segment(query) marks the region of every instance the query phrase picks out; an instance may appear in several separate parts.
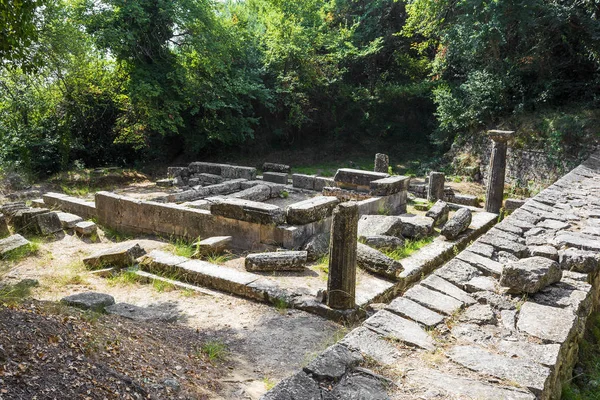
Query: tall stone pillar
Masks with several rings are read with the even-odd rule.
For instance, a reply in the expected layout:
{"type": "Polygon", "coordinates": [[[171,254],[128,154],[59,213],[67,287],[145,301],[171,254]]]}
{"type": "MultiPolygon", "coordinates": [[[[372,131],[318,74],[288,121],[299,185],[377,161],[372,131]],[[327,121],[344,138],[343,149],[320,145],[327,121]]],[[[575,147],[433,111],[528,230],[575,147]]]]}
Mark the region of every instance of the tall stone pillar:
{"type": "Polygon", "coordinates": [[[514,135],[514,131],[489,130],[488,135],[493,142],[486,193],[485,211],[498,214],[502,206],[505,177],[507,147],[507,143],[514,135]]]}
{"type": "Polygon", "coordinates": [[[445,174],[440,172],[435,172],[431,171],[429,177],[429,181],[427,195],[427,200],[431,202],[435,202],[438,200],[444,200],[444,192],[445,174]]]}
{"type": "Polygon", "coordinates": [[[374,172],[377,172],[388,173],[389,169],[389,159],[388,155],[380,153],[377,153],[375,156],[374,168],[374,172]]]}
{"type": "Polygon", "coordinates": [[[327,305],[332,308],[337,309],[351,309],[355,307],[356,267],[357,241],[357,231],[359,215],[357,203],[353,201],[339,204],[334,210],[331,231],[329,268],[327,298],[327,305]]]}

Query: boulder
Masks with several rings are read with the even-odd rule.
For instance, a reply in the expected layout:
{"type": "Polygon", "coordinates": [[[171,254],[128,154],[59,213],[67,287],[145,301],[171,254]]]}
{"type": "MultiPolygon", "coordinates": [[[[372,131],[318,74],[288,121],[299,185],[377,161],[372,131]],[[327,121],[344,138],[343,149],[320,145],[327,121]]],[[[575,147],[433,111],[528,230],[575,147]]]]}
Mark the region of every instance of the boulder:
{"type": "Polygon", "coordinates": [[[245,265],[246,270],[251,271],[294,271],[303,270],[306,264],[308,255],[306,251],[283,251],[279,252],[273,252],[249,254],[246,256],[245,265]]]}
{"type": "Polygon", "coordinates": [[[410,238],[419,239],[423,238],[432,234],[433,230],[434,220],[429,217],[416,216],[408,214],[405,214],[399,217],[402,224],[402,236],[410,238]]]}
{"type": "Polygon", "coordinates": [[[403,224],[402,219],[398,216],[370,215],[364,215],[359,219],[358,226],[358,237],[377,236],[393,236],[402,238],[403,224]]]}
{"type": "Polygon", "coordinates": [[[506,292],[512,294],[531,293],[536,293],[545,287],[559,281],[562,276],[562,272],[557,262],[543,257],[536,256],[509,263],[504,266],[502,274],[500,278],[500,285],[507,288],[506,292]]]}
{"type": "Polygon", "coordinates": [[[68,296],[61,299],[61,302],[67,305],[86,310],[90,310],[98,312],[104,312],[106,307],[116,304],[113,296],[106,294],[94,292],[85,292],[68,296]]]}
{"type": "Polygon", "coordinates": [[[302,225],[323,219],[332,215],[333,210],[340,201],[335,197],[329,196],[318,196],[300,202],[289,205],[286,210],[286,218],[288,224],[298,225],[302,225]]]}
{"type": "Polygon", "coordinates": [[[83,259],[83,263],[90,269],[99,269],[111,266],[119,268],[123,268],[131,266],[137,258],[147,253],[139,244],[126,243],[122,243],[96,253],[83,259]]]}
{"type": "Polygon", "coordinates": [[[392,279],[396,279],[404,269],[401,263],[370,247],[361,243],[357,243],[357,265],[362,268],[369,271],[392,279]]]}
{"type": "Polygon", "coordinates": [[[360,236],[359,240],[366,245],[376,249],[387,249],[392,250],[404,246],[405,241],[402,239],[394,236],[376,235],[369,236],[360,236]]]}
{"type": "Polygon", "coordinates": [[[462,208],[457,211],[454,214],[442,228],[441,233],[447,239],[451,240],[455,239],[458,235],[467,229],[471,223],[472,215],[470,209],[462,208]]]}
{"type": "Polygon", "coordinates": [[[442,225],[447,222],[449,213],[449,208],[447,203],[439,199],[426,213],[426,217],[432,218],[434,221],[434,226],[438,226],[442,225]]]}
{"type": "Polygon", "coordinates": [[[596,272],[600,264],[600,256],[597,252],[582,250],[574,248],[566,248],[568,249],[558,251],[560,269],[571,271],[586,273],[596,272]]]}

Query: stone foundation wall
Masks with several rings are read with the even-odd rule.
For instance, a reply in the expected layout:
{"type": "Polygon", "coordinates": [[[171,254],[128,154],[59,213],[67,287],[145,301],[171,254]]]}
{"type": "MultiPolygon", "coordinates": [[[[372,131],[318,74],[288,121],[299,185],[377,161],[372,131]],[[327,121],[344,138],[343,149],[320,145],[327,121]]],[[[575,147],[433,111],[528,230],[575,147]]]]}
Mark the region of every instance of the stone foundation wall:
{"type": "Polygon", "coordinates": [[[600,154],[596,154],[525,204],[443,266],[407,290],[348,334],[341,342],[329,348],[296,374],[282,381],[262,398],[266,400],[304,398],[366,398],[389,399],[428,398],[541,399],[560,399],[562,383],[570,379],[588,317],[599,304],[600,264],[600,154]],[[533,256],[546,257],[560,262],[562,277],[559,281],[528,295],[510,295],[499,285],[499,279],[507,263],[533,256]],[[569,259],[570,252],[579,253],[582,249],[590,251],[579,259],[569,259]]]}

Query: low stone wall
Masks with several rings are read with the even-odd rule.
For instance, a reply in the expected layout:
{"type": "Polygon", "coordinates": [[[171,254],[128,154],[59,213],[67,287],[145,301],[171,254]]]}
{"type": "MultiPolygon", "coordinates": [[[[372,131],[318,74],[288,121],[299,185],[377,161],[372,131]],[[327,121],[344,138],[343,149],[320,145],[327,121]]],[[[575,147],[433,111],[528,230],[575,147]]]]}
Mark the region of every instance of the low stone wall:
{"type": "Polygon", "coordinates": [[[375,398],[380,399],[431,398],[540,399],[560,399],[562,383],[570,378],[588,316],[598,304],[600,233],[600,155],[595,155],[532,199],[450,261],[387,305],[293,376],[284,380],[264,396],[263,400],[303,398],[375,398]],[[563,269],[560,281],[528,296],[507,294],[499,285],[499,277],[507,262],[538,255],[559,260],[563,269]],[[580,249],[594,251],[579,259],[568,256],[580,249]]]}
{"type": "Polygon", "coordinates": [[[64,195],[64,194],[48,192],[43,195],[43,199],[45,206],[54,209],[59,209],[66,212],[75,214],[85,219],[91,219],[97,216],[95,204],[94,202],[89,202],[75,197],[64,195]]]}

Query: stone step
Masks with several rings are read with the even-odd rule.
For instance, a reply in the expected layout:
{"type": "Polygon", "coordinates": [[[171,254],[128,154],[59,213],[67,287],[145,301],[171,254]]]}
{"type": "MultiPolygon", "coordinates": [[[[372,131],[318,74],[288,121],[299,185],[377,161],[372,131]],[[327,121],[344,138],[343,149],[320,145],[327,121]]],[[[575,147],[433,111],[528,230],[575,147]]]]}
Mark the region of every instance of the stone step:
{"type": "Polygon", "coordinates": [[[140,270],[134,272],[140,279],[141,281],[145,282],[150,283],[154,281],[158,281],[166,283],[172,285],[178,289],[182,289],[189,290],[206,295],[208,295],[219,298],[225,297],[222,293],[215,291],[203,288],[190,284],[167,278],[140,270]]]}

